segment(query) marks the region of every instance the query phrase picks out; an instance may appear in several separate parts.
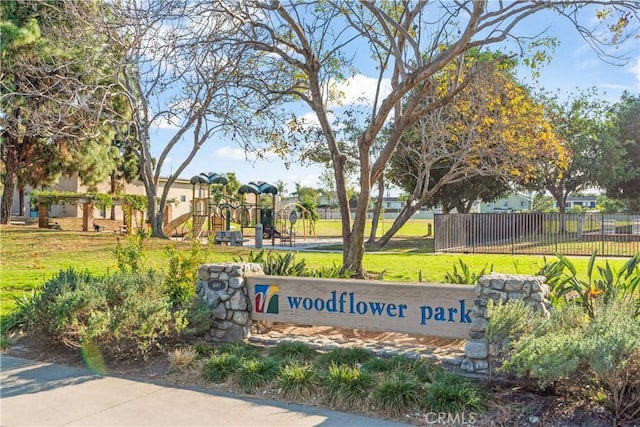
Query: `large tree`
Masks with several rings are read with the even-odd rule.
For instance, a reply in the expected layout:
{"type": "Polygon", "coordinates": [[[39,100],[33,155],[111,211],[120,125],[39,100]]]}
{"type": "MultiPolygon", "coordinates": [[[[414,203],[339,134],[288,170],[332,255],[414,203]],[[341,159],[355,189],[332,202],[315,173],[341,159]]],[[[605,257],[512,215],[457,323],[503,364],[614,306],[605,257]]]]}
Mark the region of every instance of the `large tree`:
{"type": "MultiPolygon", "coordinates": [[[[127,134],[121,136],[138,158],[140,173],[148,201],[147,212],[154,236],[162,236],[162,223],[170,187],[190,163],[205,143],[217,133],[222,133],[232,128],[243,130],[249,129],[257,109],[252,105],[261,94],[250,90],[238,91],[236,83],[244,70],[252,69],[251,58],[247,57],[243,48],[222,43],[233,34],[224,17],[207,8],[207,2],[172,0],[149,2],[142,0],[124,0],[104,3],[104,13],[93,22],[95,30],[116,47],[119,54],[103,58],[115,72],[118,91],[124,94],[128,107],[124,117],[115,110],[111,111],[115,123],[127,122],[127,134]],[[174,166],[160,193],[159,181],[164,165],[170,160],[174,166]],[[167,135],[167,140],[159,140],[156,134],[160,128],[167,135]]],[[[261,116],[268,116],[270,112],[266,111],[261,116]]],[[[244,148],[250,149],[248,142],[244,148]]]]}
{"type": "MultiPolygon", "coordinates": [[[[457,66],[438,75],[432,91],[439,92],[443,84],[450,84],[470,73],[475,73],[476,77],[451,102],[421,117],[417,125],[406,132],[391,160],[391,179],[408,193],[408,200],[390,228],[378,241],[383,246],[411,216],[425,205],[432,206],[437,199],[447,208],[455,207],[464,212],[475,199],[491,199],[504,194],[508,182],[524,184],[536,177],[541,172],[538,165],[551,163],[562,165],[565,153],[550,125],[545,121],[542,106],[533,101],[526,90],[518,85],[509,71],[510,65],[479,58],[474,54],[464,60],[470,63],[461,74],[457,66]],[[450,198],[449,193],[458,191],[464,185],[463,193],[450,198]],[[478,178],[482,190],[474,189],[473,185],[478,178]]],[[[428,92],[427,98],[437,96],[428,92]]]]}
{"type": "Polygon", "coordinates": [[[102,42],[85,22],[74,17],[95,13],[94,3],[53,1],[6,1],[0,3],[2,44],[0,50],[2,65],[0,69],[0,100],[1,156],[4,164],[2,204],[0,222],[7,224],[10,220],[14,188],[18,187],[23,205],[22,191],[25,185],[36,186],[49,183],[63,172],[76,172],[89,183],[103,179],[108,172],[104,165],[110,162],[111,154],[101,115],[109,90],[101,58],[104,51],[102,42]]]}
{"type": "Polygon", "coordinates": [[[612,124],[608,113],[610,106],[596,89],[591,89],[568,94],[543,94],[538,97],[545,106],[545,114],[571,155],[567,156],[567,164],[560,169],[552,163],[544,164],[545,172],[541,180],[542,185],[555,199],[560,213],[566,213],[566,200],[570,193],[579,193],[587,188],[599,186],[601,181],[611,174],[621,162],[621,152],[618,142],[610,136],[608,130],[612,124]]]}
{"type": "MultiPolygon", "coordinates": [[[[343,265],[363,277],[364,232],[372,186],[383,172],[406,130],[414,125],[427,113],[450,101],[459,88],[452,87],[425,103],[425,96],[431,88],[430,81],[437,73],[459,60],[467,50],[502,42],[509,38],[523,42],[516,30],[519,23],[528,17],[546,10],[560,14],[576,24],[582,10],[586,7],[593,18],[593,4],[605,5],[611,12],[617,26],[614,30],[624,33],[632,22],[637,25],[638,2],[607,1],[575,2],[491,2],[487,1],[433,2],[367,2],[328,1],[323,3],[263,1],[229,2],[223,0],[214,3],[220,12],[233,19],[236,26],[238,43],[264,53],[259,69],[266,80],[261,92],[276,102],[289,101],[302,102],[313,111],[331,155],[342,218],[343,265]],[[377,89],[373,95],[366,126],[357,137],[359,198],[353,213],[349,205],[345,172],[346,157],[339,144],[332,121],[332,115],[341,94],[339,83],[355,74],[353,58],[358,49],[367,49],[379,74],[377,89]],[[382,128],[390,121],[393,130],[375,158],[371,154],[374,141],[382,128]]],[[[584,26],[576,25],[577,30],[594,41],[593,34],[584,26]]],[[[540,40],[533,36],[534,44],[540,40]]]]}
{"type": "Polygon", "coordinates": [[[607,136],[615,141],[622,151],[622,162],[618,158],[612,159],[618,163],[609,162],[609,158],[605,157],[599,161],[616,167],[611,169],[606,179],[602,180],[603,186],[607,191],[607,195],[615,199],[626,202],[628,211],[640,212],[640,95],[625,92],[619,101],[613,107],[613,125],[610,129],[607,136]]]}

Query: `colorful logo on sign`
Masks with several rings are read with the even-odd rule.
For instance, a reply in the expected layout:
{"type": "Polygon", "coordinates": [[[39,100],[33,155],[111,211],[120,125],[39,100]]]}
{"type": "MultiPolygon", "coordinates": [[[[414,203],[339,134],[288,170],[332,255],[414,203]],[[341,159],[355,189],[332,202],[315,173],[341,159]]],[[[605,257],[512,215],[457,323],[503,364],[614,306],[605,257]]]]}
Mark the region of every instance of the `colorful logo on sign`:
{"type": "Polygon", "coordinates": [[[257,313],[278,314],[279,312],[279,287],[275,285],[255,284],[255,305],[257,313]]]}

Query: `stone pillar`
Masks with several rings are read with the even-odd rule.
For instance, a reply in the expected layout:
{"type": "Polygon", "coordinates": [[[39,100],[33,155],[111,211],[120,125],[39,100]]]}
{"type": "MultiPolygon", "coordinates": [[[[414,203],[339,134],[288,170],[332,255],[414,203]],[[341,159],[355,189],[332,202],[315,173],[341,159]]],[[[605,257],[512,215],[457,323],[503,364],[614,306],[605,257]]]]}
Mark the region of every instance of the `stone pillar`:
{"type": "Polygon", "coordinates": [[[223,264],[203,264],[198,271],[198,280],[196,284],[196,295],[210,306],[212,315],[212,322],[210,331],[205,335],[205,339],[217,342],[232,342],[241,341],[249,336],[250,331],[252,303],[244,278],[248,276],[260,276],[264,275],[261,264],[253,263],[227,263],[223,264]]]}
{"type": "Polygon", "coordinates": [[[49,220],[48,205],[44,203],[39,203],[38,206],[38,218],[39,228],[48,228],[49,224],[49,220]]]}
{"type": "Polygon", "coordinates": [[[484,338],[489,319],[486,305],[489,300],[506,302],[512,300],[522,299],[535,310],[550,315],[551,304],[549,300],[549,287],[545,284],[546,278],[542,276],[514,275],[491,273],[480,278],[479,283],[475,288],[477,298],[474,301],[474,307],[472,311],[472,322],[470,336],[465,345],[465,359],[462,363],[461,368],[470,372],[489,373],[492,357],[497,357],[501,349],[490,347],[484,338]]]}

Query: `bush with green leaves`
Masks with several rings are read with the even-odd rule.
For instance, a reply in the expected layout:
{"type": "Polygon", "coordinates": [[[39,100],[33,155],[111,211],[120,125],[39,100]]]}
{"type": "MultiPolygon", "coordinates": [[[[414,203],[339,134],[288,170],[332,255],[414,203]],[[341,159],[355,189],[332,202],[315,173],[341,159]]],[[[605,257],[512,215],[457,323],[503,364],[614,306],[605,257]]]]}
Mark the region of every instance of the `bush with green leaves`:
{"type": "Polygon", "coordinates": [[[317,356],[318,352],[314,349],[306,344],[298,342],[281,341],[274,347],[269,350],[269,354],[273,357],[289,361],[308,361],[312,360],[317,356]]]}
{"type": "Polygon", "coordinates": [[[404,414],[420,406],[420,398],[422,394],[422,387],[418,378],[414,375],[408,372],[396,370],[379,381],[372,394],[372,400],[374,405],[390,415],[396,416],[404,414]]]}
{"type": "Polygon", "coordinates": [[[326,366],[334,364],[337,365],[351,365],[353,366],[364,363],[374,357],[372,352],[361,347],[339,347],[329,352],[322,354],[318,359],[318,364],[326,366]]]}
{"type": "Polygon", "coordinates": [[[334,264],[330,267],[323,267],[311,270],[307,269],[306,262],[304,259],[300,261],[296,260],[296,252],[290,252],[282,253],[262,250],[257,253],[250,252],[246,259],[241,256],[234,258],[234,262],[247,262],[261,264],[265,275],[284,276],[297,276],[327,278],[353,278],[353,271],[341,267],[334,264]]]}
{"type": "Polygon", "coordinates": [[[296,253],[294,252],[290,252],[282,253],[262,250],[259,252],[254,254],[252,250],[245,260],[242,256],[233,259],[236,262],[247,262],[261,264],[264,272],[267,275],[284,276],[303,276],[306,268],[306,263],[304,260],[300,261],[295,261],[296,253]]]}
{"type": "Polygon", "coordinates": [[[338,407],[342,409],[360,409],[366,406],[370,392],[376,382],[375,377],[369,372],[362,370],[355,366],[331,364],[325,376],[325,388],[326,392],[325,399],[331,406],[338,407]]]}
{"type": "Polygon", "coordinates": [[[44,284],[41,290],[24,309],[28,313],[26,327],[35,335],[40,336],[54,344],[63,344],[70,347],[79,348],[90,342],[100,347],[103,353],[116,358],[139,357],[169,341],[174,340],[185,327],[184,311],[173,311],[160,275],[150,271],[144,274],[119,273],[111,275],[95,276],[87,272],[80,272],[70,269],[61,272],[44,284]]]}
{"type": "Polygon", "coordinates": [[[179,251],[173,246],[166,246],[164,250],[169,257],[167,273],[165,279],[171,299],[176,307],[181,308],[192,304],[192,301],[195,297],[195,284],[198,278],[198,268],[207,261],[207,252],[200,241],[195,238],[190,238],[189,241],[190,246],[188,251],[179,251]]]}
{"type": "Polygon", "coordinates": [[[445,283],[460,284],[477,284],[480,278],[484,275],[493,271],[493,264],[489,267],[485,265],[481,271],[477,273],[471,271],[470,267],[465,263],[464,263],[462,259],[457,259],[460,266],[460,271],[454,262],[453,268],[453,272],[445,271],[445,283]]]}
{"type": "Polygon", "coordinates": [[[321,386],[321,378],[317,369],[313,364],[294,361],[282,367],[278,376],[277,382],[280,392],[284,397],[303,400],[311,398],[317,394],[321,386]]]}
{"type": "Polygon", "coordinates": [[[279,369],[279,364],[275,359],[271,358],[250,358],[241,359],[238,369],[233,375],[233,382],[240,387],[247,393],[253,393],[255,389],[263,386],[275,379],[279,369]]]}
{"type": "Polygon", "coordinates": [[[448,371],[442,369],[434,378],[432,382],[426,384],[424,394],[422,398],[422,405],[428,412],[449,413],[459,413],[469,411],[478,411],[485,408],[486,397],[482,390],[474,383],[469,379],[448,371]]]}
{"type": "Polygon", "coordinates": [[[605,261],[605,266],[596,266],[596,255],[594,251],[589,260],[586,275],[586,280],[580,278],[576,269],[572,262],[562,255],[557,255],[557,260],[544,266],[538,274],[545,276],[551,291],[551,298],[554,305],[563,305],[576,302],[582,305],[590,317],[594,317],[595,303],[597,299],[606,302],[614,298],[629,301],[635,308],[633,317],[640,317],[640,252],[628,260],[618,271],[614,272],[608,261],[605,261]],[[597,269],[598,275],[594,275],[597,269]]]}
{"type": "Polygon", "coordinates": [[[145,252],[147,239],[150,237],[150,233],[145,230],[140,230],[137,232],[133,233],[127,237],[124,246],[118,241],[117,245],[113,252],[117,259],[117,265],[119,270],[124,273],[141,273],[146,268],[147,256],[145,252]]]}
{"type": "Polygon", "coordinates": [[[562,385],[565,393],[582,393],[595,388],[606,395],[605,406],[609,409],[617,422],[637,421],[640,414],[640,340],[640,321],[635,315],[637,308],[633,301],[615,296],[607,301],[601,299],[591,305],[592,313],[582,304],[577,306],[563,305],[552,312],[552,316],[531,333],[520,337],[512,343],[507,361],[503,365],[504,370],[542,389],[562,385]],[[568,388],[567,383],[575,386],[568,388]]]}
{"type": "Polygon", "coordinates": [[[213,353],[207,361],[202,375],[205,380],[215,383],[225,383],[233,373],[236,372],[240,365],[242,359],[236,355],[231,353],[213,353]]]}

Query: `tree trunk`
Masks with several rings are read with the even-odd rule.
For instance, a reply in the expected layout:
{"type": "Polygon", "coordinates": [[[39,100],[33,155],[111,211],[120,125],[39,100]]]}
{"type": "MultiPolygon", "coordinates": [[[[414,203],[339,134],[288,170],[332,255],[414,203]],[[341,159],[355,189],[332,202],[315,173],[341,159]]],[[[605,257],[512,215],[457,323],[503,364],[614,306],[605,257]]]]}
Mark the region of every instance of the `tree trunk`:
{"type": "MultiPolygon", "coordinates": [[[[117,189],[115,171],[111,173],[110,180],[110,192],[111,194],[115,194],[117,189]]],[[[110,211],[110,219],[115,221],[116,217],[116,208],[114,204],[112,204],[110,211]]]]}
{"type": "MultiPolygon", "coordinates": [[[[11,220],[11,213],[14,189],[16,184],[16,175],[18,167],[17,154],[12,142],[5,140],[4,143],[6,144],[3,150],[5,164],[4,185],[2,197],[2,202],[0,206],[0,224],[9,224],[11,220]]],[[[6,133],[3,137],[7,138],[6,133]]]]}
{"type": "Polygon", "coordinates": [[[416,212],[420,209],[421,204],[417,203],[412,206],[408,201],[404,206],[394,221],[390,228],[376,243],[378,246],[383,247],[388,243],[391,238],[412,216],[416,212]]]}
{"type": "Polygon", "coordinates": [[[367,242],[371,244],[375,242],[376,235],[383,203],[384,195],[384,175],[381,174],[377,181],[378,191],[378,197],[375,204],[371,224],[371,230],[369,238],[367,242]]]}
{"type": "Polygon", "coordinates": [[[22,187],[18,189],[18,200],[19,204],[18,213],[19,216],[26,216],[25,213],[25,198],[24,187],[22,187]]]}

